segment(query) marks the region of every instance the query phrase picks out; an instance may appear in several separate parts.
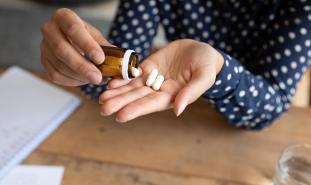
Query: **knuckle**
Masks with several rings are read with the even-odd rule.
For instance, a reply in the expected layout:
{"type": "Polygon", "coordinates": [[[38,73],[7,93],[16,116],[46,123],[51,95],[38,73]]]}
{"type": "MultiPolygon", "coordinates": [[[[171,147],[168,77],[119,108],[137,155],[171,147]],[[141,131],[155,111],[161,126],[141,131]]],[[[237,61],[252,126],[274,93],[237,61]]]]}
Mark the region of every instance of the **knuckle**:
{"type": "Polygon", "coordinates": [[[89,70],[88,65],[87,65],[83,63],[79,64],[78,64],[76,69],[78,73],[83,75],[87,76],[87,74],[89,70]]]}
{"type": "Polygon", "coordinates": [[[54,82],[53,78],[52,77],[52,73],[49,71],[47,71],[47,76],[50,81],[54,82]]]}
{"type": "Polygon", "coordinates": [[[47,22],[42,25],[40,30],[41,30],[42,35],[45,35],[49,30],[49,22],[47,22]]]}
{"type": "Polygon", "coordinates": [[[53,81],[51,75],[51,74],[48,70],[47,72],[47,76],[48,80],[53,81]]]}
{"type": "Polygon", "coordinates": [[[73,14],[73,11],[71,9],[65,8],[60,8],[56,10],[53,16],[53,18],[58,20],[59,19],[63,19],[65,17],[69,16],[73,14]]]}
{"type": "Polygon", "coordinates": [[[98,30],[94,28],[92,30],[94,35],[98,36],[96,37],[100,37],[104,38],[101,32],[98,30]]]}
{"type": "Polygon", "coordinates": [[[60,42],[56,44],[54,48],[54,52],[55,56],[59,58],[60,60],[64,60],[67,59],[66,49],[66,45],[62,42],[60,42]]]}
{"type": "Polygon", "coordinates": [[[51,71],[50,73],[50,77],[53,82],[58,82],[61,77],[61,76],[58,72],[54,71],[51,71]]]}
{"type": "Polygon", "coordinates": [[[68,28],[66,32],[67,35],[70,36],[78,35],[84,28],[82,24],[78,23],[72,23],[72,24],[68,26],[68,28]]]}
{"type": "Polygon", "coordinates": [[[84,41],[86,42],[82,43],[82,47],[84,50],[84,51],[89,53],[90,52],[91,52],[93,48],[96,48],[95,44],[91,41],[84,41]]]}
{"type": "Polygon", "coordinates": [[[131,98],[132,94],[131,96],[131,92],[130,94],[126,93],[124,93],[122,94],[117,97],[116,98],[116,104],[118,102],[122,102],[127,100],[127,99],[131,98]]]}

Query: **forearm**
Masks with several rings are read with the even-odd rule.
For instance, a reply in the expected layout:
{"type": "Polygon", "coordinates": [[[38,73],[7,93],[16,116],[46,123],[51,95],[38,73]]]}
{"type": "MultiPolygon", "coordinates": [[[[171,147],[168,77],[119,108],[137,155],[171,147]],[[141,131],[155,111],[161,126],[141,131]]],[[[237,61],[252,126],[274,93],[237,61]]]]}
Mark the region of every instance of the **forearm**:
{"type": "MultiPolygon", "coordinates": [[[[268,80],[261,76],[253,74],[246,69],[235,59],[225,54],[223,54],[225,61],[223,68],[217,77],[215,84],[203,96],[208,99],[211,104],[227,118],[230,123],[238,127],[256,130],[261,129],[269,125],[284,112],[289,108],[291,99],[293,95],[293,90],[284,91],[279,85],[281,83],[275,83],[272,79],[268,80]]],[[[293,89],[297,85],[293,84],[293,89]]]]}

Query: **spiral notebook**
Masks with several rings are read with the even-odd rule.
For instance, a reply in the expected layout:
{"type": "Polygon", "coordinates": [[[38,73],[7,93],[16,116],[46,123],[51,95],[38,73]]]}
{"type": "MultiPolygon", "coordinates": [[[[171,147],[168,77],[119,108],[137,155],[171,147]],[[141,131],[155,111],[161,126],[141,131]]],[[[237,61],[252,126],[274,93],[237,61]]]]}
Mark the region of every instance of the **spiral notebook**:
{"type": "Polygon", "coordinates": [[[80,103],[79,98],[53,85],[34,76],[30,73],[18,67],[14,66],[6,70],[0,77],[0,179],[4,177],[7,173],[25,158],[45,139],[77,108],[80,103]]]}

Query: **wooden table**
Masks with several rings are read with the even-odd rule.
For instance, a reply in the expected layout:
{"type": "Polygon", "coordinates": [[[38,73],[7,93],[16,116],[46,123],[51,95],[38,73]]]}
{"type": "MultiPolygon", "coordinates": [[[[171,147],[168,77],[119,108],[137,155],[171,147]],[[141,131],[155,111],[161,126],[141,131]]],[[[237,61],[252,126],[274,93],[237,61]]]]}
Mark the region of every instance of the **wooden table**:
{"type": "Polygon", "coordinates": [[[119,185],[123,184],[130,185],[206,185],[213,184],[222,185],[235,184],[258,185],[267,184],[274,174],[276,161],[281,151],[286,145],[294,143],[311,143],[311,109],[303,108],[293,108],[283,116],[271,127],[262,132],[253,132],[236,129],[229,125],[222,116],[207,105],[203,100],[199,100],[188,108],[186,112],[177,119],[171,111],[152,114],[126,124],[120,124],[115,122],[113,117],[100,117],[99,112],[99,107],[96,101],[87,100],[80,94],[78,89],[70,89],[70,91],[80,96],[83,104],[35,151],[23,162],[27,164],[60,165],[65,166],[65,172],[62,185],[119,185]]]}

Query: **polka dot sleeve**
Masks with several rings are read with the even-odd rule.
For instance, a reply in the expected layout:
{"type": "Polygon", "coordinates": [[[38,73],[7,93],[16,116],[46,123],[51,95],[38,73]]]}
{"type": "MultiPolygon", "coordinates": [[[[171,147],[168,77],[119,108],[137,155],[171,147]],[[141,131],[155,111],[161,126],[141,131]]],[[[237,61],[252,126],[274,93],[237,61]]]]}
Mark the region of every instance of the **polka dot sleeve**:
{"type": "MultiPolygon", "coordinates": [[[[250,64],[242,66],[240,61],[222,52],[225,62],[224,66],[217,78],[213,87],[207,91],[204,95],[209,101],[214,106],[227,117],[230,123],[236,126],[249,129],[258,130],[266,127],[270,124],[290,107],[290,103],[295,93],[297,85],[301,77],[310,65],[311,49],[311,24],[310,6],[305,4],[305,1],[295,2],[290,1],[287,5],[280,9],[267,30],[268,35],[264,36],[261,48],[263,49],[258,49],[256,57],[253,57],[250,64]]],[[[246,47],[245,52],[248,52],[246,47]]]]}
{"type": "Polygon", "coordinates": [[[142,59],[149,55],[152,45],[153,38],[155,37],[158,25],[160,19],[159,15],[159,11],[155,0],[143,1],[145,0],[121,0],[119,6],[117,14],[115,20],[114,20],[108,37],[110,42],[115,45],[119,47],[125,48],[129,48],[134,50],[140,55],[140,59],[142,59]]]}
{"type": "MultiPolygon", "coordinates": [[[[112,24],[110,32],[108,36],[109,42],[119,47],[125,48],[129,48],[135,50],[139,55],[140,62],[144,58],[149,55],[152,45],[153,38],[155,37],[158,25],[160,18],[158,14],[159,12],[156,1],[154,0],[144,1],[146,0],[120,0],[119,7],[116,16],[112,24]]],[[[81,87],[81,90],[85,93],[88,98],[97,98],[106,89],[106,85],[97,86],[99,85],[88,84],[81,87]]]]}

